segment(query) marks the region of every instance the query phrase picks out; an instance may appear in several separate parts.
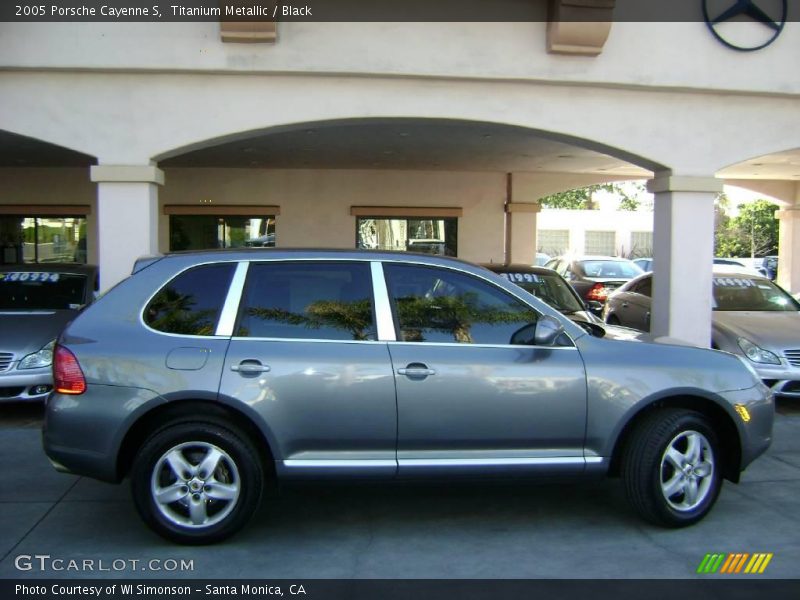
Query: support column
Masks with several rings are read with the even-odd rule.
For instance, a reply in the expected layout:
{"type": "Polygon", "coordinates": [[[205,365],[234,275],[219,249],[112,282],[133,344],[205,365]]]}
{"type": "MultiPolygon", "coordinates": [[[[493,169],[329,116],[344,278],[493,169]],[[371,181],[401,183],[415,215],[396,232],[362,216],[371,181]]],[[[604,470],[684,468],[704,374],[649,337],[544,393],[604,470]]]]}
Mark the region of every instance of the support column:
{"type": "Polygon", "coordinates": [[[507,247],[506,256],[506,264],[515,264],[534,265],[537,251],[537,217],[541,206],[537,203],[510,203],[505,205],[507,223],[506,240],[507,247]]]}
{"type": "Polygon", "coordinates": [[[164,172],[153,166],[129,166],[100,165],[91,167],[90,179],[98,184],[97,222],[100,283],[101,290],[106,290],[131,274],[134,262],[138,257],[158,254],[158,186],[164,184],[164,172]]]}
{"type": "Polygon", "coordinates": [[[800,258],[794,261],[794,257],[800,257],[800,207],[796,206],[788,209],[776,211],[775,215],[779,222],[779,242],[777,283],[781,286],[792,293],[800,292],[800,258]]]}
{"type": "Polygon", "coordinates": [[[714,200],[722,190],[723,182],[712,177],[678,177],[665,172],[649,182],[648,189],[655,194],[654,213],[654,274],[651,322],[651,332],[654,337],[668,337],[701,347],[709,347],[711,342],[712,280],[714,246],[714,200]]]}

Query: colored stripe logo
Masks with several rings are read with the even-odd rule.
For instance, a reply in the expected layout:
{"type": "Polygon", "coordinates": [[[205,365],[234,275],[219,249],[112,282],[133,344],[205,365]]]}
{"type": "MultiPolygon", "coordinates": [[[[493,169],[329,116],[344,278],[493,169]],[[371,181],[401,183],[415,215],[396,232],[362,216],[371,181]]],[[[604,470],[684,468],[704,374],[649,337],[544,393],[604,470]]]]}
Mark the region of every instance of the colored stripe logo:
{"type": "Polygon", "coordinates": [[[730,553],[726,554],[720,553],[708,553],[703,559],[695,572],[703,574],[763,574],[773,556],[773,553],[730,553]]]}

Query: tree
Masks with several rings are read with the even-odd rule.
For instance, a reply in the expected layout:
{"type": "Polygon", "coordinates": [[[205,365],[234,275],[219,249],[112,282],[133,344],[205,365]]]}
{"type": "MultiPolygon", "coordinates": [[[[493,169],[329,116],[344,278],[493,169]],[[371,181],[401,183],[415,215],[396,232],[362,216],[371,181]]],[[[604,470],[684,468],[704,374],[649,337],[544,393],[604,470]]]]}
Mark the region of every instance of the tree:
{"type": "Polygon", "coordinates": [[[624,186],[618,183],[610,183],[598,184],[557,193],[543,198],[539,201],[541,205],[548,208],[567,209],[594,209],[592,202],[592,197],[598,190],[614,194],[620,197],[619,210],[633,211],[638,210],[641,204],[637,197],[640,193],[644,192],[644,186],[640,183],[629,183],[624,186]],[[633,195],[628,192],[632,185],[635,191],[633,195]]]}
{"type": "Polygon", "coordinates": [[[715,233],[716,255],[730,257],[743,256],[758,257],[777,254],[778,244],[778,223],[773,213],[780,207],[764,199],[760,199],[752,203],[739,205],[739,214],[734,219],[721,214],[716,223],[717,229],[715,233]]]}

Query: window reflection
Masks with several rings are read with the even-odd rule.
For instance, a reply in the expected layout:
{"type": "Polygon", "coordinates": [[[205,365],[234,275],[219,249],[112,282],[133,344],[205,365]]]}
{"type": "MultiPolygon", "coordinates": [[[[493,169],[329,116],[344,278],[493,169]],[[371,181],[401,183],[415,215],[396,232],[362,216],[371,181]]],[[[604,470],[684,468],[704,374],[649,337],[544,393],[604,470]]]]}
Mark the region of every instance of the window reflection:
{"type": "Polygon", "coordinates": [[[348,340],[376,340],[372,301],[371,279],[368,265],[359,263],[302,264],[298,263],[270,264],[252,264],[249,271],[241,320],[236,335],[250,337],[348,340]]]}

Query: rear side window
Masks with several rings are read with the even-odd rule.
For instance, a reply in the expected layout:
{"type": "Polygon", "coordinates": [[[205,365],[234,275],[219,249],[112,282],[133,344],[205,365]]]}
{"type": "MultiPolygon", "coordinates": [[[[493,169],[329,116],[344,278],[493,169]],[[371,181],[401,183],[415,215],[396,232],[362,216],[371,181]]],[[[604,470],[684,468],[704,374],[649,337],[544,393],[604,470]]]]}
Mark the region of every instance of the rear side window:
{"type": "Polygon", "coordinates": [[[360,262],[345,263],[327,262],[298,262],[294,263],[263,263],[250,265],[237,335],[247,337],[371,341],[377,339],[373,309],[370,265],[360,262]]]}
{"type": "Polygon", "coordinates": [[[233,262],[196,267],[186,271],[177,276],[159,291],[146,308],[144,315],[145,323],[158,331],[175,334],[209,336],[214,335],[218,319],[224,303],[235,266],[233,262]]]}

